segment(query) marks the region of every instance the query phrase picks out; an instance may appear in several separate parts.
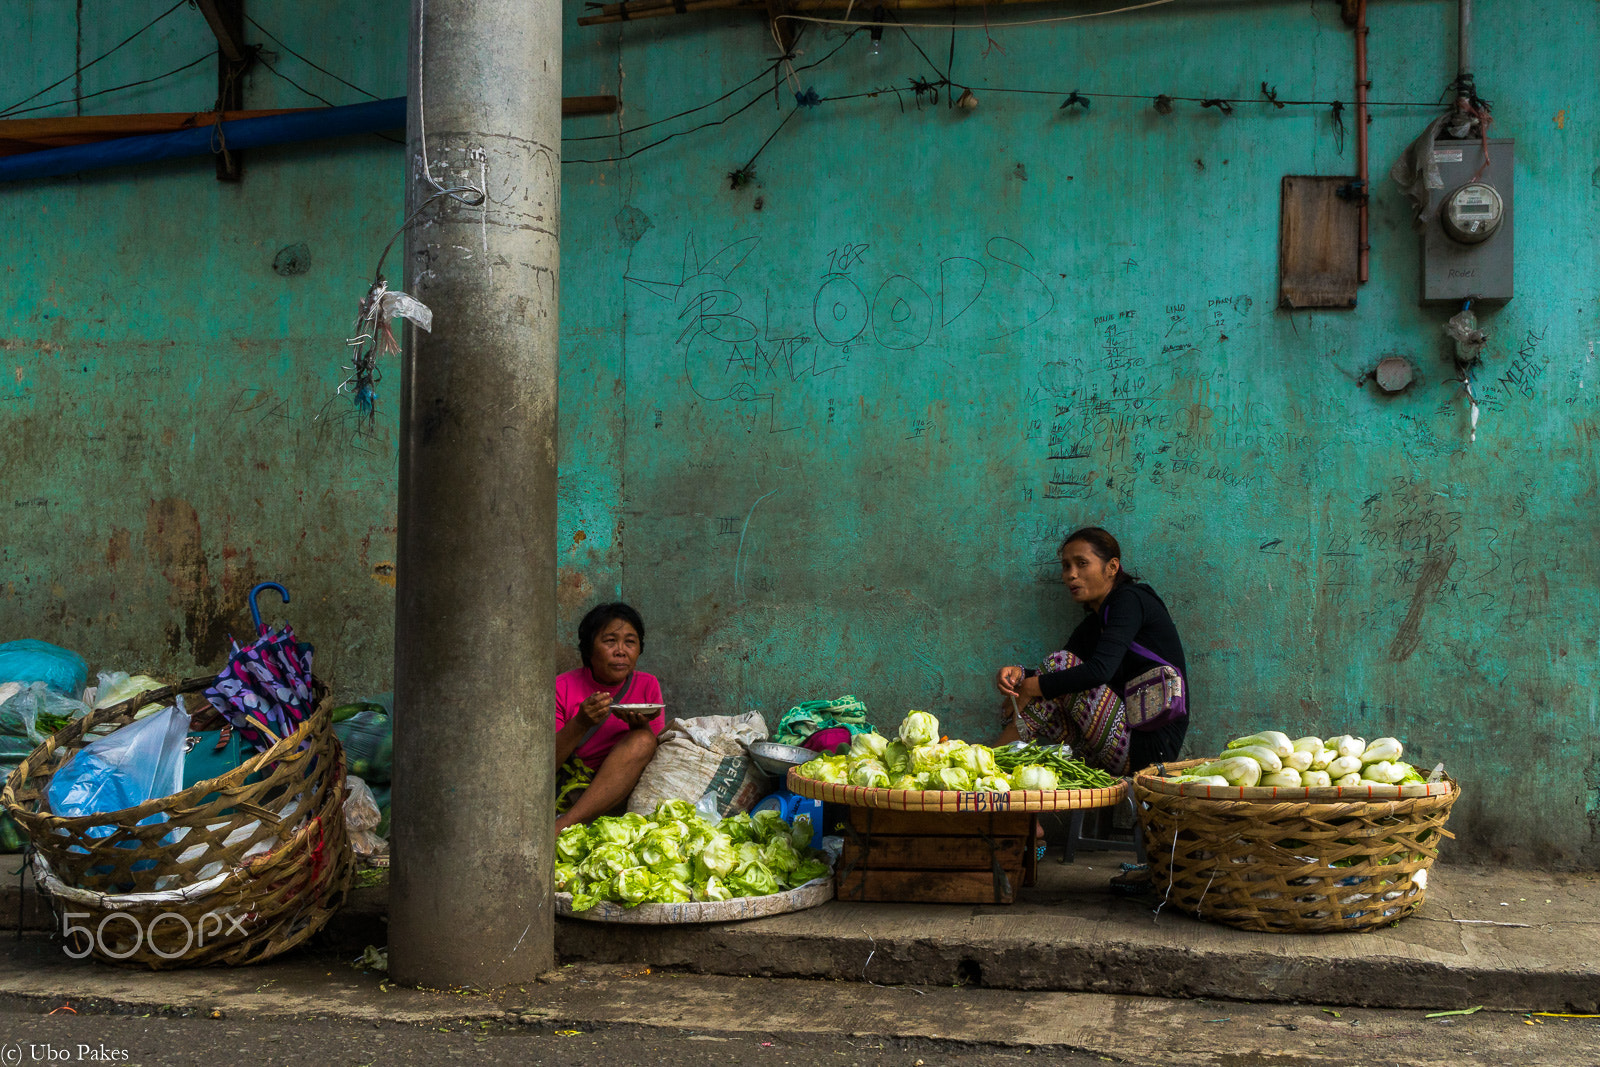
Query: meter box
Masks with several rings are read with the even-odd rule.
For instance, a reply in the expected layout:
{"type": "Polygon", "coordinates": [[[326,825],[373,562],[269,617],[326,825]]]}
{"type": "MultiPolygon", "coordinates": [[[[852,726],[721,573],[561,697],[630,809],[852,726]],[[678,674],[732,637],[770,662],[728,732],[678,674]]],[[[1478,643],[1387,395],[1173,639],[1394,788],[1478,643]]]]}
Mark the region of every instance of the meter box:
{"type": "Polygon", "coordinates": [[[1424,232],[1422,246],[1422,298],[1424,302],[1507,301],[1513,296],[1513,236],[1514,140],[1493,138],[1488,141],[1488,163],[1485,167],[1483,140],[1436,140],[1432,156],[1443,180],[1443,188],[1431,191],[1432,218],[1424,232]]]}

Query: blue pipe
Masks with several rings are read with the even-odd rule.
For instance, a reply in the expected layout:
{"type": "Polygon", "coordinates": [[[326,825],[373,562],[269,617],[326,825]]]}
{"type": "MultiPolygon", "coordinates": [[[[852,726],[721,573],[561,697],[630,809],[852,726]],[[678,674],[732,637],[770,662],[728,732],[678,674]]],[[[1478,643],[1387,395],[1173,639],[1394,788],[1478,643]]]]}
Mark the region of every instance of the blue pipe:
{"type": "MultiPolygon", "coordinates": [[[[32,179],[167,159],[212,154],[217,131],[214,125],[165,133],[131,136],[98,142],[0,157],[0,181],[32,179]]],[[[220,131],[229,149],[241,149],[405,128],[406,100],[402,97],[366,103],[222,122],[220,131]]]]}

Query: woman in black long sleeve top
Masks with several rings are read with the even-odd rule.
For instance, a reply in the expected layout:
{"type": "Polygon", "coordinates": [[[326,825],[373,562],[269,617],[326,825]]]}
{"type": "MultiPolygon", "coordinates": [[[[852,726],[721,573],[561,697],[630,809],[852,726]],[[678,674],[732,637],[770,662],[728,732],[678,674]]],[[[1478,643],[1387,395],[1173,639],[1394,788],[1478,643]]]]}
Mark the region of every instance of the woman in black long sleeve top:
{"type": "Polygon", "coordinates": [[[1188,727],[1187,707],[1182,715],[1129,728],[1120,699],[1129,681],[1165,664],[1182,676],[1187,698],[1187,668],[1181,641],[1166,605],[1150,587],[1122,569],[1117,539],[1104,530],[1093,526],[1068,535],[1061,548],[1063,584],[1088,614],[1068,638],[1064,652],[1053,654],[1042,673],[1011,665],[998,670],[996,683],[1002,694],[1031,703],[1007,723],[1000,743],[1022,738],[1071,743],[1080,756],[1118,774],[1177,757],[1188,727]]]}

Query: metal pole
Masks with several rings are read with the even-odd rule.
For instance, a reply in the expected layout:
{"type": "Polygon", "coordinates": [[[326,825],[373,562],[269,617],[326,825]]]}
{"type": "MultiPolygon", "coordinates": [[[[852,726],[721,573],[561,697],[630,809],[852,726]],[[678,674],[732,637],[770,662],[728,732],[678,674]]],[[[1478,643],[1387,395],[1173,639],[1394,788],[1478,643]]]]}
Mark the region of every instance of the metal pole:
{"type": "Polygon", "coordinates": [[[553,847],[557,313],[562,10],[558,0],[412,0],[408,127],[408,213],[420,212],[408,232],[403,287],[433,309],[432,332],[410,329],[402,382],[395,682],[396,712],[389,972],[400,982],[435,987],[491,987],[527,980],[553,967],[552,853],[553,847]]]}
{"type": "Polygon", "coordinates": [[[1470,78],[1473,73],[1472,36],[1472,0],[1458,0],[1458,74],[1462,79],[1470,78]]]}

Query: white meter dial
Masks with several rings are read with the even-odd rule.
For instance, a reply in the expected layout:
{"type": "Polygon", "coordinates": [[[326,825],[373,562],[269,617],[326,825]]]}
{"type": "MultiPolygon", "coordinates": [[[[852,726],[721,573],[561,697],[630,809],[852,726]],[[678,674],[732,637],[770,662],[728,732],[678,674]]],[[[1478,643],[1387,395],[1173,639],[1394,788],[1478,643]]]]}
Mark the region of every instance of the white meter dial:
{"type": "Polygon", "coordinates": [[[1441,221],[1448,236],[1462,244],[1475,244],[1483,242],[1496,232],[1504,220],[1504,203],[1498,191],[1487,183],[1475,181],[1462,186],[1446,197],[1441,210],[1441,221]]]}

